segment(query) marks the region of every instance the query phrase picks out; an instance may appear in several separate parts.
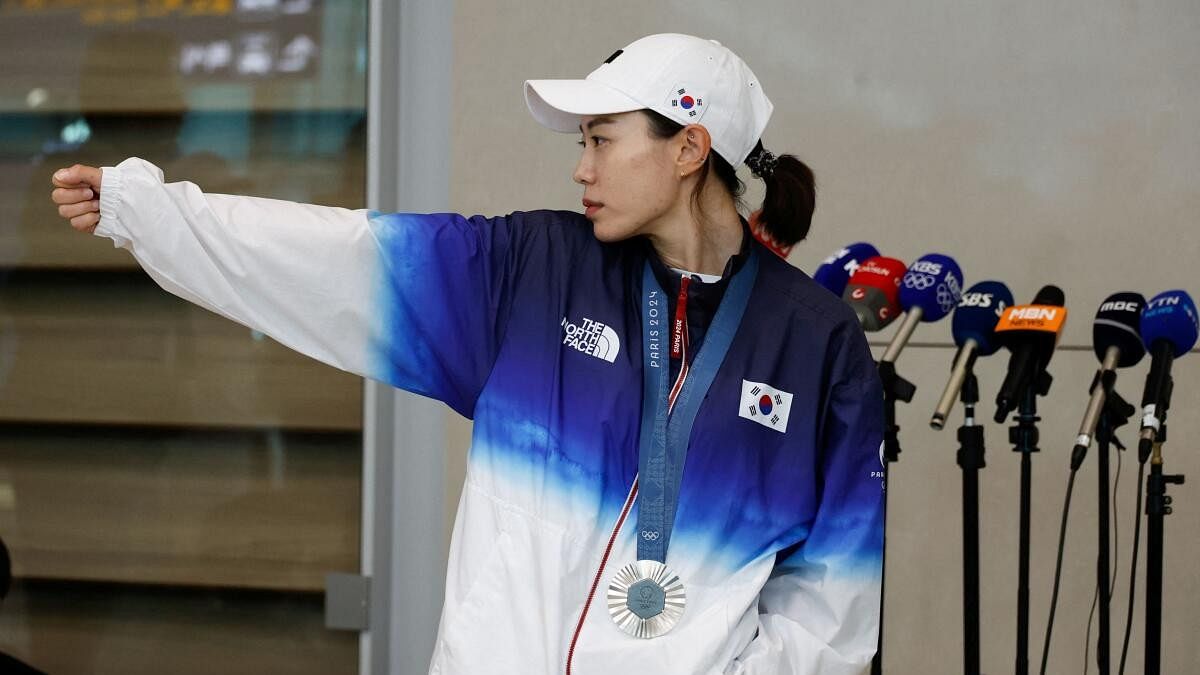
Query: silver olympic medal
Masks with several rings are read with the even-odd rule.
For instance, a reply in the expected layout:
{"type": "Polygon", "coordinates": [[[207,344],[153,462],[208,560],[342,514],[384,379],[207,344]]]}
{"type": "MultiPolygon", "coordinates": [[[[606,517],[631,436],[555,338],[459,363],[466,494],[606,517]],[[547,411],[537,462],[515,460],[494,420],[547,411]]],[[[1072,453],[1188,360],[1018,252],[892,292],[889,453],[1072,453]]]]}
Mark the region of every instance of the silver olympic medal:
{"type": "Polygon", "coordinates": [[[610,616],[621,630],[635,637],[648,639],[660,636],[668,632],[676,625],[683,613],[686,603],[684,586],[679,577],[662,563],[651,560],[638,560],[623,567],[613,576],[607,591],[607,599],[610,616]]]}

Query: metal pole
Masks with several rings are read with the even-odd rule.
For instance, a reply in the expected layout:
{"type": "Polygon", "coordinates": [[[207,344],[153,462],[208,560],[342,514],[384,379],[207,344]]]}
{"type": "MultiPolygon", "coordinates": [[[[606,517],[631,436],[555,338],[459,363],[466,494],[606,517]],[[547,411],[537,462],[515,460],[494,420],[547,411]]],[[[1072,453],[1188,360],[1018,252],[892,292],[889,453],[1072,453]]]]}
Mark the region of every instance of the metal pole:
{"type": "MultiPolygon", "coordinates": [[[[360,637],[359,675],[423,675],[428,672],[443,600],[446,559],[445,532],[445,406],[368,379],[365,384],[362,551],[362,575],[370,577],[369,628],[360,637]]],[[[369,0],[368,107],[368,207],[382,211],[434,212],[448,210],[450,175],[450,116],[445,112],[452,109],[453,1],[447,0],[369,0]]]]}

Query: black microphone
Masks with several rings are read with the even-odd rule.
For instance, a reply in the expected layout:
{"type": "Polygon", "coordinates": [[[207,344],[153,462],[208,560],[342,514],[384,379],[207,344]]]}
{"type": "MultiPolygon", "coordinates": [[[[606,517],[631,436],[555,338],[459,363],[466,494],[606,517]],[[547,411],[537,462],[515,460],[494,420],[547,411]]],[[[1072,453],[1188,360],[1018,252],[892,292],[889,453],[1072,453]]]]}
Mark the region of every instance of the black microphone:
{"type": "Polygon", "coordinates": [[[1142,341],[1139,325],[1142,311],[1146,303],[1145,299],[1140,293],[1123,292],[1110,295],[1100,306],[1093,325],[1093,344],[1095,352],[1102,365],[1092,389],[1090,399],[1073,448],[1070,465],[1072,470],[1076,470],[1081,466],[1094,435],[1107,398],[1107,393],[1115,381],[1115,369],[1130,367],[1140,362],[1146,351],[1142,341]]]}
{"type": "Polygon", "coordinates": [[[1030,305],[1015,306],[1006,310],[996,328],[999,339],[1012,353],[1004,382],[996,399],[997,411],[994,418],[997,423],[1003,423],[1009,412],[1016,408],[1022,395],[1028,387],[1033,385],[1050,361],[1066,318],[1063,290],[1053,285],[1047,285],[1040,290],[1030,305]]]}

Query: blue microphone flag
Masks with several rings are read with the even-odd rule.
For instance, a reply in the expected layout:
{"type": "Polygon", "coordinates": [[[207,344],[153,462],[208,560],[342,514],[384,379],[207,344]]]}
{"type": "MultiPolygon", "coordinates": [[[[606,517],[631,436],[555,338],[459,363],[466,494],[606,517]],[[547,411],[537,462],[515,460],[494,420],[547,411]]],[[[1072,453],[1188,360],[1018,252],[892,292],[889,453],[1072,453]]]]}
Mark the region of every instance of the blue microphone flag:
{"type": "Polygon", "coordinates": [[[843,294],[850,278],[862,263],[868,259],[879,255],[878,250],[871,244],[864,242],[857,242],[849,245],[833,253],[822,262],[813,275],[813,279],[840,298],[843,294]]]}
{"type": "Polygon", "coordinates": [[[963,278],[962,271],[953,259],[945,255],[933,253],[925,255],[912,264],[902,280],[900,291],[901,307],[907,311],[915,307],[922,308],[922,320],[930,322],[939,320],[951,313],[962,298],[963,278]]]}
{"type": "Polygon", "coordinates": [[[1197,309],[1191,297],[1184,290],[1169,290],[1154,296],[1146,305],[1141,317],[1140,330],[1144,344],[1149,350],[1157,340],[1167,340],[1172,346],[1175,358],[1181,357],[1195,346],[1200,330],[1197,309]]]}
{"type": "Polygon", "coordinates": [[[962,347],[968,339],[974,339],[978,345],[976,352],[979,356],[989,356],[1000,348],[999,341],[995,339],[995,327],[1004,309],[1013,305],[1014,301],[1012,293],[1004,283],[997,281],[983,281],[972,286],[962,297],[952,319],[952,330],[955,344],[962,347]]]}

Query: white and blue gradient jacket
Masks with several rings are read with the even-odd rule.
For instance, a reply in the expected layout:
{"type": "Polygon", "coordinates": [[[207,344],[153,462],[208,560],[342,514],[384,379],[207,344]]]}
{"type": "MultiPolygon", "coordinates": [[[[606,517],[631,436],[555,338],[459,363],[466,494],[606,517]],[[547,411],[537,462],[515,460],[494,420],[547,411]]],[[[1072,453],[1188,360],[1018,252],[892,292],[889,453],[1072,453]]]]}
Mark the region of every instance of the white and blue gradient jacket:
{"type": "Polygon", "coordinates": [[[577,213],[540,211],[495,218],[378,213],[206,193],[188,182],[164,184],[160,169],[135,157],[103,170],[98,233],[127,249],[163,288],[328,364],[443,401],[474,421],[473,443],[451,547],[444,606],[431,674],[662,673],[834,675],[865,672],[876,647],[883,535],[881,480],[882,393],[864,336],[848,306],[763,248],[758,276],[740,328],[696,418],[686,459],[675,524],[666,562],[686,584],[687,606],[678,626],[662,637],[643,641],[615,627],[603,599],[612,573],[635,558],[636,480],[642,385],[640,288],[648,247],[637,241],[608,245],[596,241],[589,222],[577,213]],[[785,433],[740,415],[744,381],[792,394],[785,433]]]}

